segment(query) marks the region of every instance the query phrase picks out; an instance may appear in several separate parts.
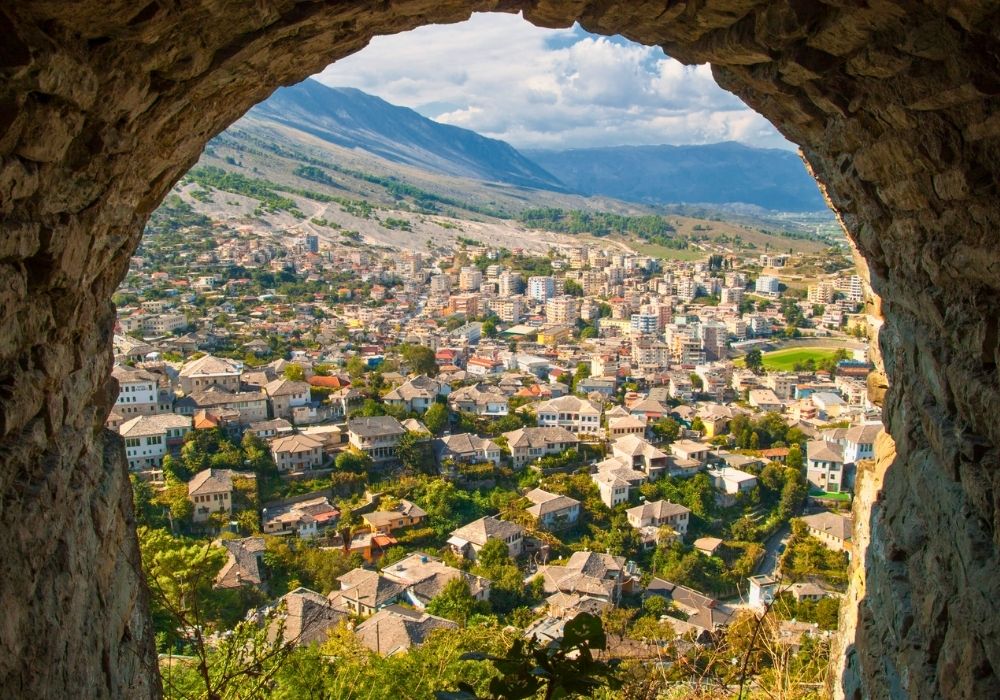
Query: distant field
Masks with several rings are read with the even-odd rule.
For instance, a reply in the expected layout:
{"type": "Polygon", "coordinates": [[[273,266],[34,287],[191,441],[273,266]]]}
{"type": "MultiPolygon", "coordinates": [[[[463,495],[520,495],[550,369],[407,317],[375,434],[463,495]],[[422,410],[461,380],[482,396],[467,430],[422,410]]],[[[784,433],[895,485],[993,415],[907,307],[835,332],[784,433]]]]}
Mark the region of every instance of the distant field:
{"type": "MultiPolygon", "coordinates": [[[[796,364],[804,363],[810,359],[817,363],[823,360],[831,358],[838,352],[838,348],[810,347],[798,347],[764,353],[762,357],[764,368],[768,370],[779,371],[792,371],[796,364]]],[[[733,363],[743,366],[743,361],[741,357],[733,363]]]]}
{"type": "Polygon", "coordinates": [[[689,261],[695,261],[705,259],[709,256],[709,253],[695,248],[679,249],[675,249],[656,244],[647,243],[637,238],[626,244],[640,254],[668,260],[689,261]]]}

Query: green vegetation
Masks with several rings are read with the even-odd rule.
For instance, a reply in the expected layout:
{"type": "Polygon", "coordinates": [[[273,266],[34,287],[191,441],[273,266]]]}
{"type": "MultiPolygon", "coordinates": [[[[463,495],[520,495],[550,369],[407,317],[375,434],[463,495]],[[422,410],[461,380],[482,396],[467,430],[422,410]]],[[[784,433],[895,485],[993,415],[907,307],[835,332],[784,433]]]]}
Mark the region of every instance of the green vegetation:
{"type": "Polygon", "coordinates": [[[764,368],[771,371],[792,371],[810,361],[817,364],[836,358],[839,352],[846,352],[835,348],[815,347],[796,347],[764,353],[761,359],[764,368]]]}

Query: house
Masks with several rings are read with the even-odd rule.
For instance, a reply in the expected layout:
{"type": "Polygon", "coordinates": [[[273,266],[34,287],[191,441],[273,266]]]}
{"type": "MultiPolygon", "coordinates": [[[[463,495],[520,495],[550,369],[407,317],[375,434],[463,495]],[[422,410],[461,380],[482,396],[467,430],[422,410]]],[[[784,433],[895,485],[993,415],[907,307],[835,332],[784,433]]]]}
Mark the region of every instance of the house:
{"type": "Polygon", "coordinates": [[[770,575],[761,574],[749,577],[749,587],[748,602],[752,607],[761,608],[773,602],[777,596],[778,588],[778,581],[770,575]]]}
{"type": "Polygon", "coordinates": [[[279,378],[267,383],[263,389],[268,398],[271,418],[293,419],[293,409],[309,405],[311,388],[307,382],[290,380],[286,378],[279,378]]]}
{"type": "Polygon", "coordinates": [[[480,416],[500,417],[508,415],[508,399],[501,389],[495,386],[479,383],[458,389],[451,393],[447,399],[452,410],[459,412],[471,413],[480,416]]]}
{"type": "Polygon", "coordinates": [[[625,558],[581,550],[573,554],[565,565],[548,565],[540,566],[532,578],[541,578],[544,592],[551,595],[560,592],[568,594],[582,594],[614,604],[620,600],[623,589],[629,579],[625,572],[625,558]]]}
{"type": "Polygon", "coordinates": [[[220,589],[235,589],[244,586],[261,586],[266,578],[263,557],[266,548],[264,537],[249,537],[240,539],[221,540],[220,544],[227,550],[228,557],[226,562],[216,576],[214,587],[220,589]]]}
{"type": "Polygon", "coordinates": [[[626,435],[616,440],[612,445],[612,453],[614,457],[620,459],[624,464],[644,472],[652,480],[660,478],[668,468],[668,455],[636,435],[626,435]]]}
{"type": "Polygon", "coordinates": [[[440,397],[445,397],[451,392],[451,388],[448,384],[437,381],[425,375],[419,375],[409,379],[404,383],[388,392],[382,399],[388,405],[402,408],[406,411],[423,413],[440,397]]]}
{"type": "Polygon", "coordinates": [[[448,459],[467,464],[491,462],[499,466],[502,454],[502,448],[490,439],[480,437],[471,433],[455,434],[434,439],[433,446],[439,464],[448,459]]]}
{"type": "Polygon", "coordinates": [[[843,411],[847,408],[847,403],[836,393],[828,391],[818,391],[809,395],[809,399],[817,407],[819,418],[823,420],[834,419],[840,416],[843,411]]]}
{"type": "Polygon", "coordinates": [[[662,527],[668,527],[682,538],[686,535],[691,511],[682,505],[663,500],[652,502],[647,502],[627,510],[626,515],[630,524],[638,530],[642,531],[646,528],[653,528],[657,530],[662,527]]]}
{"type": "Polygon", "coordinates": [[[657,400],[646,397],[628,405],[628,410],[630,415],[641,418],[647,421],[654,421],[670,414],[670,407],[657,400]]]}
{"type": "Polygon", "coordinates": [[[576,390],[585,394],[597,393],[608,399],[615,395],[616,387],[616,379],[607,379],[596,377],[591,377],[579,381],[576,386],[576,390]]]}
{"type": "Polygon", "coordinates": [[[137,415],[152,415],[160,412],[159,393],[159,376],[143,369],[133,368],[126,365],[115,365],[112,370],[112,377],[118,382],[119,391],[114,408],[123,418],[130,418],[137,415]]]}
{"type": "Polygon", "coordinates": [[[456,554],[472,560],[477,558],[478,553],[489,540],[499,539],[507,544],[509,555],[514,559],[522,554],[524,530],[521,526],[499,519],[494,516],[486,516],[467,524],[451,532],[451,536],[447,542],[456,554]]]}
{"type": "Polygon", "coordinates": [[[249,425],[247,429],[258,437],[266,440],[274,437],[287,435],[293,433],[293,427],[290,422],[282,418],[278,418],[256,422],[249,425]]]}
{"type": "Polygon", "coordinates": [[[749,389],[748,403],[752,406],[766,412],[775,411],[781,411],[783,407],[783,403],[771,389],[749,389]]]}
{"type": "Polygon", "coordinates": [[[458,628],[458,623],[423,612],[414,610],[397,605],[391,605],[381,610],[355,628],[354,632],[359,641],[370,650],[383,657],[405,652],[413,646],[419,646],[436,630],[448,630],[458,628]]]}
{"type": "Polygon", "coordinates": [[[565,396],[538,403],[536,407],[537,424],[541,427],[561,427],[577,434],[585,434],[596,435],[600,433],[602,408],[589,400],[573,396],[565,396]]]}
{"type": "Polygon", "coordinates": [[[843,492],[845,485],[844,473],[845,469],[844,448],[839,444],[822,440],[813,440],[808,442],[806,451],[807,461],[806,477],[812,487],[821,491],[833,493],[843,492]]]}
{"type": "Polygon", "coordinates": [[[263,529],[265,534],[278,535],[296,534],[303,539],[314,537],[322,530],[336,525],[341,512],[329,501],[327,496],[316,496],[314,492],[283,502],[278,505],[270,505],[262,510],[263,529]]]}
{"type": "Polygon", "coordinates": [[[406,430],[395,417],[388,416],[351,418],[347,423],[350,444],[370,457],[376,465],[396,460],[398,445],[406,430]]]}
{"type": "Polygon", "coordinates": [[[427,513],[417,505],[405,499],[401,499],[393,508],[386,510],[380,510],[362,515],[362,519],[375,533],[390,534],[395,530],[420,524],[426,519],[427,513]]]}
{"type": "Polygon", "coordinates": [[[195,392],[204,390],[212,386],[217,386],[232,392],[239,392],[243,367],[242,363],[225,358],[221,358],[210,355],[205,355],[198,359],[185,363],[179,373],[179,381],[182,391],[189,395],[195,392]]]}
{"type": "Polygon", "coordinates": [[[853,521],[850,516],[827,511],[805,516],[800,519],[806,526],[810,535],[820,540],[826,547],[835,551],[845,551],[850,554],[852,550],[853,521]]]}
{"type": "Polygon", "coordinates": [[[514,468],[521,468],[530,462],[547,455],[560,455],[568,449],[574,449],[580,444],[580,439],[572,433],[564,428],[558,427],[530,427],[508,432],[503,434],[507,441],[507,445],[512,457],[514,468]]]}
{"type": "Polygon", "coordinates": [[[359,616],[366,617],[401,599],[407,586],[385,577],[372,569],[356,568],[336,578],[341,584],[340,590],[331,592],[328,596],[330,603],[337,608],[359,616]]]}
{"type": "Polygon", "coordinates": [[[199,408],[210,412],[229,411],[235,412],[231,422],[247,425],[268,419],[268,406],[267,395],[261,391],[232,391],[221,386],[212,385],[204,389],[197,390],[175,402],[175,412],[184,415],[193,415],[199,408]]]}
{"type": "MultiPolygon", "coordinates": [[[[856,464],[859,460],[874,459],[874,444],[877,438],[883,431],[882,424],[866,424],[849,427],[836,441],[843,446],[843,458],[845,464],[856,464]]],[[[823,437],[826,439],[826,432],[823,437]]]]}
{"type": "Polygon", "coordinates": [[[711,446],[707,444],[696,441],[685,439],[674,441],[670,446],[670,450],[672,455],[681,459],[692,460],[705,464],[709,459],[711,451],[711,446]]]}
{"type": "Polygon", "coordinates": [[[609,458],[597,464],[597,472],[591,475],[592,480],[598,486],[602,502],[610,508],[629,501],[632,490],[646,482],[648,476],[643,472],[635,470],[628,464],[617,458],[609,458]]]}
{"type": "Polygon", "coordinates": [[[194,503],[193,520],[196,524],[208,521],[211,514],[216,513],[230,513],[232,508],[232,496],[233,490],[232,471],[223,469],[206,469],[193,476],[188,483],[188,500],[194,503]]]}
{"type": "Polygon", "coordinates": [[[703,537],[695,540],[693,546],[695,549],[706,556],[715,556],[718,551],[723,544],[723,540],[715,537],[703,537]]]}
{"type": "Polygon", "coordinates": [[[161,467],[164,455],[170,452],[177,453],[182,445],[184,438],[192,429],[192,421],[191,417],[172,414],[141,415],[126,421],[119,428],[119,432],[124,440],[129,469],[133,471],[157,470],[161,467]]]}
{"type": "Polygon", "coordinates": [[[642,438],[646,433],[647,426],[646,419],[630,415],[621,416],[612,418],[609,414],[607,421],[607,431],[609,439],[614,440],[627,435],[634,435],[642,438]]]}
{"type": "Polygon", "coordinates": [[[550,493],[539,488],[535,488],[524,495],[533,505],[527,508],[526,512],[534,518],[540,527],[549,530],[556,530],[572,526],[579,520],[581,502],[567,496],[550,493]]]}
{"type": "Polygon", "coordinates": [[[401,600],[419,609],[424,609],[429,602],[440,594],[448,583],[457,578],[462,578],[467,584],[471,594],[475,599],[485,601],[489,599],[491,582],[487,579],[473,575],[446,564],[439,558],[420,552],[414,552],[403,559],[382,569],[382,576],[403,586],[405,590],[401,600]]]}
{"type": "Polygon", "coordinates": [[[686,616],[684,627],[704,633],[711,634],[728,625],[733,614],[732,610],[718,601],[696,590],[658,578],[652,578],[643,595],[643,599],[656,595],[663,597],[670,602],[686,616]]]}
{"type": "Polygon", "coordinates": [[[726,466],[707,468],[707,474],[712,480],[716,490],[716,502],[723,507],[728,507],[736,503],[738,495],[749,493],[757,486],[757,477],[741,470],[726,466]]]}
{"type": "Polygon", "coordinates": [[[279,619],[273,620],[268,629],[268,641],[275,642],[279,636],[288,645],[303,645],[320,644],[326,641],[332,628],[347,620],[347,614],[333,605],[322,595],[309,589],[298,587],[278,600],[279,619]]]}
{"type": "Polygon", "coordinates": [[[303,434],[295,434],[290,436],[273,439],[270,444],[271,451],[278,471],[283,473],[308,471],[320,468],[324,460],[322,440],[303,434]]]}

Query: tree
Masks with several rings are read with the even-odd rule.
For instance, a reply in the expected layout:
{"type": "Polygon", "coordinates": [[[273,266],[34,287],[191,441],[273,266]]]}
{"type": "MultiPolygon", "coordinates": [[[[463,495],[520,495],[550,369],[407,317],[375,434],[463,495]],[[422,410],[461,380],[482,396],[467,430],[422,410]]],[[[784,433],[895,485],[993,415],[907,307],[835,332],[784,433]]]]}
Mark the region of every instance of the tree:
{"type": "Polygon", "coordinates": [[[334,461],[335,466],[338,470],[348,472],[366,472],[372,467],[372,459],[359,451],[349,449],[338,454],[334,461]]]}
{"type": "Polygon", "coordinates": [[[290,363],[285,368],[283,373],[285,378],[294,381],[305,381],[305,372],[303,367],[296,363],[290,363]]]}
{"type": "Polygon", "coordinates": [[[763,370],[763,360],[761,351],[757,347],[748,352],[744,358],[745,366],[755,374],[760,375],[763,370]]]}
{"type": "Polygon", "coordinates": [[[425,412],[423,418],[424,423],[433,435],[439,435],[447,428],[449,420],[449,411],[446,405],[439,403],[433,403],[425,412]]]}
{"type": "Polygon", "coordinates": [[[786,465],[790,468],[800,470],[803,466],[804,462],[801,448],[798,443],[794,443],[789,448],[789,452],[786,458],[786,465]]]}
{"type": "Polygon", "coordinates": [[[346,369],[353,383],[356,383],[364,377],[368,370],[368,365],[358,356],[351,356],[346,363],[346,369]]]}
{"type": "Polygon", "coordinates": [[[400,353],[407,364],[413,372],[430,376],[435,376],[438,370],[434,351],[428,347],[411,344],[404,344],[400,346],[400,353]]]}
{"type": "Polygon", "coordinates": [[[689,379],[691,382],[694,389],[700,390],[704,387],[704,383],[701,377],[697,374],[693,372],[689,374],[689,379]]]}
{"type": "Polygon", "coordinates": [[[495,317],[491,316],[482,322],[482,333],[489,338],[493,338],[497,336],[498,332],[496,321],[495,317]]]}
{"type": "Polygon", "coordinates": [[[455,621],[464,626],[472,614],[487,612],[487,607],[483,601],[479,601],[472,596],[467,579],[463,576],[457,576],[446,583],[442,591],[427,604],[427,611],[431,614],[455,621]]]}
{"type": "Polygon", "coordinates": [[[651,427],[653,434],[662,441],[667,442],[673,442],[679,436],[680,430],[680,426],[674,419],[665,417],[655,421],[651,427]]]}
{"type": "Polygon", "coordinates": [[[499,539],[494,538],[487,541],[477,555],[477,562],[478,566],[486,570],[502,566],[510,563],[509,549],[506,543],[499,539]]]}

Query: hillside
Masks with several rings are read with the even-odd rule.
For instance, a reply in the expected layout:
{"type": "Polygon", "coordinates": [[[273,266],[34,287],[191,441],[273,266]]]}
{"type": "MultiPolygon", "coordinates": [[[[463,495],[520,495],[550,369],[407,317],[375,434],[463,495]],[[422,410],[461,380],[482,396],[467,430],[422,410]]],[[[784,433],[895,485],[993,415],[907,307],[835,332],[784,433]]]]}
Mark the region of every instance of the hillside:
{"type": "Polygon", "coordinates": [[[392,105],[379,98],[352,88],[331,88],[313,80],[307,80],[292,87],[280,88],[267,100],[252,109],[251,115],[294,128],[341,147],[361,150],[392,162],[414,166],[433,173],[564,192],[565,188],[557,179],[503,141],[487,138],[469,130],[434,122],[407,108],[392,105]]]}
{"type": "Polygon", "coordinates": [[[699,203],[743,203],[780,211],[815,211],[827,208],[816,184],[797,155],[789,151],[751,148],[734,142],[689,146],[626,146],[555,151],[533,150],[524,153],[574,191],[584,195],[600,195],[647,204],[699,203]]]}

